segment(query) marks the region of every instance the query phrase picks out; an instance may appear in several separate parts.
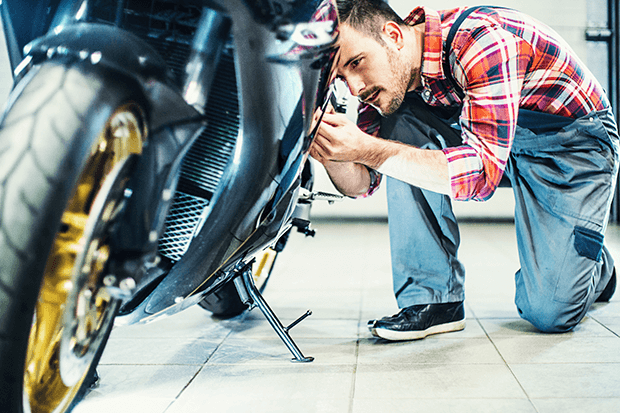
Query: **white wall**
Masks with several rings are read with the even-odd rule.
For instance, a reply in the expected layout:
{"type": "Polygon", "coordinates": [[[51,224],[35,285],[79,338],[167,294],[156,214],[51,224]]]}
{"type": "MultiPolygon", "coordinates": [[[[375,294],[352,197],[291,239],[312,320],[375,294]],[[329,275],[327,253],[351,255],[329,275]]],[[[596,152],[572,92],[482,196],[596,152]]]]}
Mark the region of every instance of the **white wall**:
{"type": "Polygon", "coordinates": [[[527,0],[497,0],[487,1],[481,0],[475,1],[453,0],[428,0],[420,2],[403,0],[390,0],[389,2],[400,15],[405,16],[417,5],[427,6],[435,10],[446,9],[463,6],[472,6],[480,4],[510,7],[528,14],[552,27],[568,42],[582,60],[586,61],[586,43],[584,35],[587,24],[588,5],[586,0],[545,0],[541,1],[527,0]]]}

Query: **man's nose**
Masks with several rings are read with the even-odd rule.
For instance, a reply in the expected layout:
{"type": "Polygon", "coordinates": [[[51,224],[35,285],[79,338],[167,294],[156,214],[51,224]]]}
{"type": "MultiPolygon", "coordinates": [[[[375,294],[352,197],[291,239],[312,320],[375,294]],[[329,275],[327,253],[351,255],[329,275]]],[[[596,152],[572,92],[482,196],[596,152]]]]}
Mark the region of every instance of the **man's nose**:
{"type": "Polygon", "coordinates": [[[365,87],[364,83],[360,80],[352,79],[347,79],[346,82],[349,88],[350,92],[353,96],[357,97],[364,88],[365,87]]]}

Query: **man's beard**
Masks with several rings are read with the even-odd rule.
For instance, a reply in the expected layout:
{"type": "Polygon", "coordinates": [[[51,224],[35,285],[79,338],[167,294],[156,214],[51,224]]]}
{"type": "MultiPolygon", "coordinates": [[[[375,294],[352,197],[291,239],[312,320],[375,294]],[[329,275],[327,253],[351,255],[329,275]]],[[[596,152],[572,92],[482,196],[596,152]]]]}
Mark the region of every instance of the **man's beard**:
{"type": "MultiPolygon", "coordinates": [[[[398,110],[404,100],[405,95],[419,76],[420,72],[420,68],[413,68],[405,62],[399,60],[395,52],[388,50],[387,56],[389,65],[393,68],[393,73],[397,74],[396,78],[388,88],[392,91],[394,95],[385,110],[381,110],[380,108],[373,105],[380,115],[386,117],[391,115],[398,110]]],[[[365,94],[366,98],[372,96],[377,90],[382,91],[386,91],[387,88],[375,86],[369,90],[369,92],[365,94]]]]}

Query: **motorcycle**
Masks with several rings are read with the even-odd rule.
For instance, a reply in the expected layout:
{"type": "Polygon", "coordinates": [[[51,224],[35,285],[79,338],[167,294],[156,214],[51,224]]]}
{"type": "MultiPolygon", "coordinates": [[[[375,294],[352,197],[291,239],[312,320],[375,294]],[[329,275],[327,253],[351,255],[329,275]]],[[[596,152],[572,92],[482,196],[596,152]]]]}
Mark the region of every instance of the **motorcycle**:
{"type": "Polygon", "coordinates": [[[313,192],[308,150],[329,99],[336,56],[337,17],[333,0],[2,0],[0,10],[15,83],[0,123],[0,407],[8,413],[68,412],[82,399],[95,375],[95,369],[113,326],[149,322],[198,304],[218,315],[237,315],[249,306],[259,308],[297,361],[309,362],[287,332],[309,313],[285,328],[262,296],[253,275],[268,272],[293,227],[311,236],[308,210],[315,199],[335,200],[336,196],[313,192]]]}

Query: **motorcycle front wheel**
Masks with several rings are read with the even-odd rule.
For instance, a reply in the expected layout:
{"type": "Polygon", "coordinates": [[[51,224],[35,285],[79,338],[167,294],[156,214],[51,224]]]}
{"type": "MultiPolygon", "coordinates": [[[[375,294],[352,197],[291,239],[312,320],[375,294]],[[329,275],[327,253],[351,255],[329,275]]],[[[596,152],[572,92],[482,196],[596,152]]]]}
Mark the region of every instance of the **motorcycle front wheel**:
{"type": "Polygon", "coordinates": [[[108,270],[113,254],[110,237],[116,218],[122,211],[131,164],[141,152],[146,136],[145,121],[139,98],[120,79],[60,64],[47,63],[32,69],[11,94],[0,128],[0,405],[5,413],[61,413],[70,411],[85,393],[111,330],[119,303],[108,288],[116,283],[108,270]]]}

